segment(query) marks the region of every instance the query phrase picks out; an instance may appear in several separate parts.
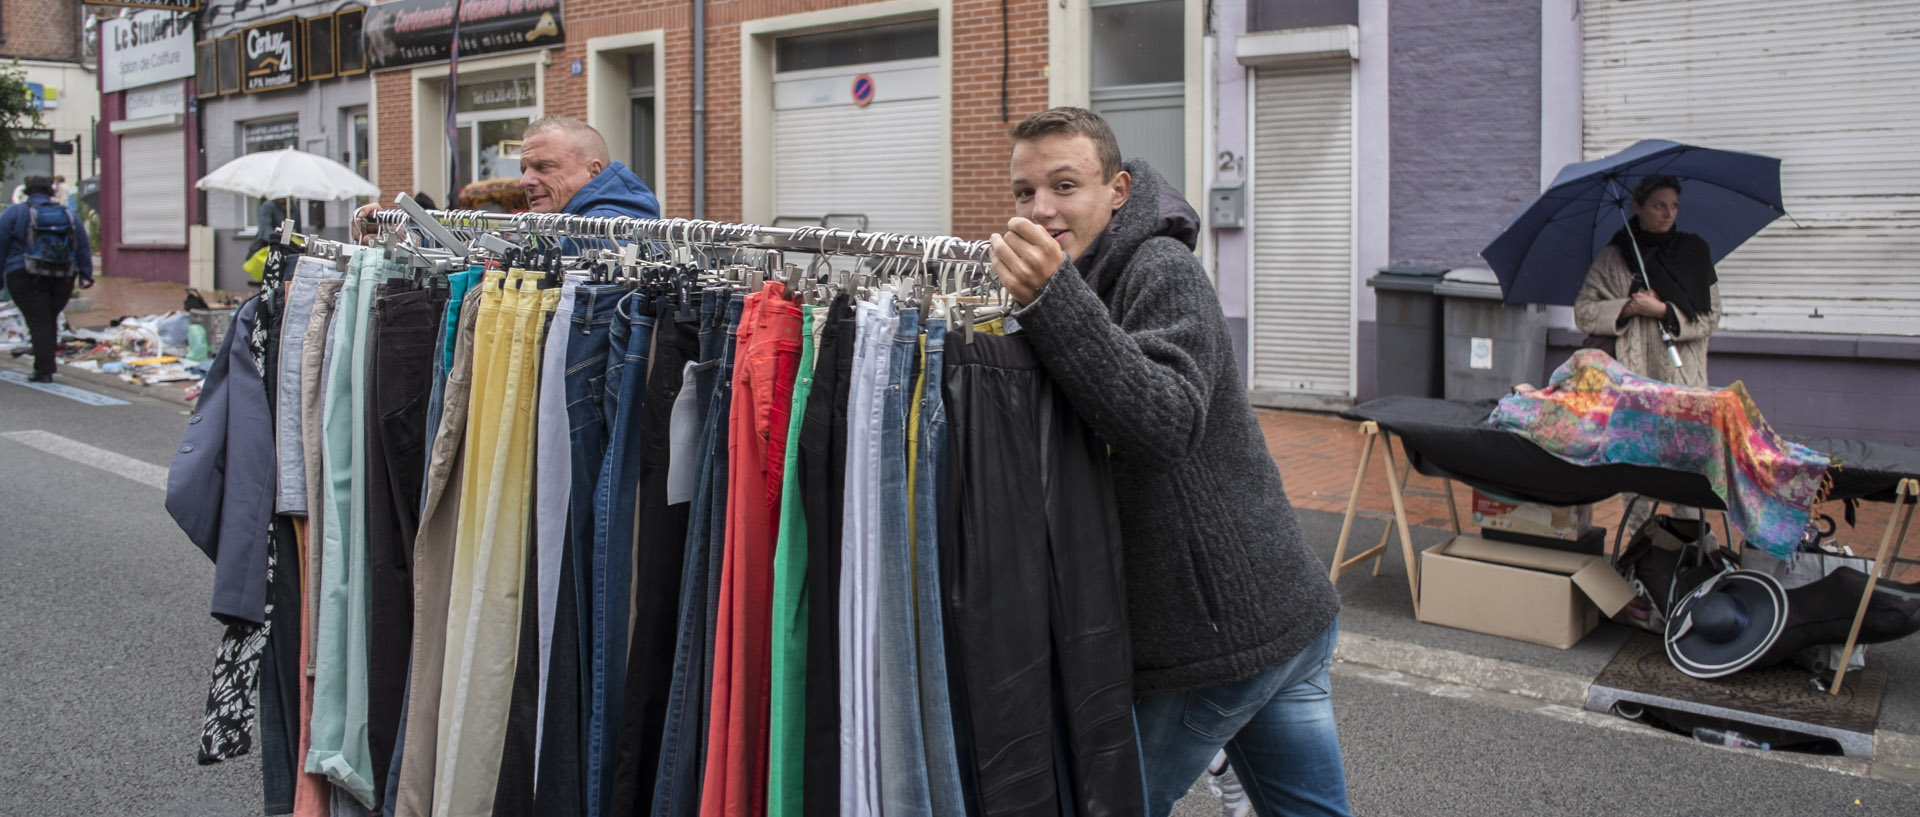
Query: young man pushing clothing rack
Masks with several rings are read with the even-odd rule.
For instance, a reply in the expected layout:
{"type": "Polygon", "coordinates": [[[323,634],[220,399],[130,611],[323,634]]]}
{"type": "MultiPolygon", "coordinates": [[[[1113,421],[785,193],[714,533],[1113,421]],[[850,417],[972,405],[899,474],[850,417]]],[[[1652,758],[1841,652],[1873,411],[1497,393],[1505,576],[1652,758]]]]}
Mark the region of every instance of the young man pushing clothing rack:
{"type": "Polygon", "coordinates": [[[1019,307],[1014,313],[1043,365],[1077,410],[1111,448],[1114,489],[1120,513],[1136,704],[1150,815],[1166,815],[1223,745],[1257,812],[1263,815],[1348,814],[1343,763],[1328,689],[1340,602],[1317,556],[1307,546],[1245,394],[1219,300],[1193,250],[1199,217],[1178,192],[1142,160],[1122,163],[1116,137],[1100,115],[1066,106],[1035,114],[1012,130],[1011,183],[1017,216],[991,240],[994,270],[1019,307]]]}

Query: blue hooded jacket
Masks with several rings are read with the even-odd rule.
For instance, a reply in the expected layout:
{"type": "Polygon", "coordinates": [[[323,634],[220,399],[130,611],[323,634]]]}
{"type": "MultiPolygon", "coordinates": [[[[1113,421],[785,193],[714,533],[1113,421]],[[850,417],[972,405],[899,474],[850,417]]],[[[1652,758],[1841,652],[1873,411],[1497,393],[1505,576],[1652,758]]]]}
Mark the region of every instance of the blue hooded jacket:
{"type": "MultiPolygon", "coordinates": [[[[38,193],[31,194],[26,203],[10,205],[0,212],[0,276],[25,269],[25,256],[33,240],[28,231],[30,220],[29,207],[50,201],[51,197],[38,193]]],[[[73,219],[76,251],[74,271],[81,280],[92,280],[93,274],[90,241],[84,224],[70,207],[69,218],[73,219]]],[[[656,209],[651,194],[647,193],[647,204],[656,209]]]]}
{"type": "Polygon", "coordinates": [[[652,219],[659,218],[658,200],[648,186],[620,161],[615,160],[576,192],[562,211],[568,214],[591,217],[608,217],[621,216],[652,219]]]}

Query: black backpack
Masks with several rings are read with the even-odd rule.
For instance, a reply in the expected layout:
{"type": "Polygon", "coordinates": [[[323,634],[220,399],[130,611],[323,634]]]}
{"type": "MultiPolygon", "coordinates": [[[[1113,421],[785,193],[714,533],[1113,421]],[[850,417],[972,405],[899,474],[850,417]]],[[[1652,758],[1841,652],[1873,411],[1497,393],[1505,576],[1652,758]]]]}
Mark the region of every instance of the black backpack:
{"type": "Polygon", "coordinates": [[[77,244],[75,237],[77,218],[71,209],[49,201],[29,204],[28,238],[24,261],[25,271],[30,274],[57,277],[74,275],[77,244]]]}

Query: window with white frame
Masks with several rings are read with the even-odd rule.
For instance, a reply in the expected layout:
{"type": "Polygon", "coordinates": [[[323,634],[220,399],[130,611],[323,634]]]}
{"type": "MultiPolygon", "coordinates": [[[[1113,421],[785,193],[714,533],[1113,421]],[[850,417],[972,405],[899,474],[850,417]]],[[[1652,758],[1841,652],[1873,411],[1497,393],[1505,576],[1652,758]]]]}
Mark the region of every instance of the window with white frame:
{"type": "Polygon", "coordinates": [[[1181,0],[1090,0],[1091,108],[1110,122],[1124,157],[1145,159],[1177,189],[1185,188],[1185,35],[1185,11],[1181,0]]]}
{"type": "Polygon", "coordinates": [[[537,93],[533,76],[517,76],[471,82],[463,81],[458,84],[456,107],[456,135],[458,142],[459,160],[453,189],[458,190],[472,182],[520,176],[519,153],[524,130],[539,114],[537,93]]]}

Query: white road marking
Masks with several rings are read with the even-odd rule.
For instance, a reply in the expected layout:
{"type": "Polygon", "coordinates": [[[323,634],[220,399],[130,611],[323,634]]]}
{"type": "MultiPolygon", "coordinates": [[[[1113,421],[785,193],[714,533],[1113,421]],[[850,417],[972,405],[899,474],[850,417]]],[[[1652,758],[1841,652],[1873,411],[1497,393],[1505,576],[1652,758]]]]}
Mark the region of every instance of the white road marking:
{"type": "Polygon", "coordinates": [[[12,370],[0,371],[0,381],[11,382],[46,393],[94,406],[131,405],[126,401],[62,383],[37,383],[29,381],[26,375],[12,370]]]}
{"type": "Polygon", "coordinates": [[[24,430],[0,433],[2,437],[65,459],[102,470],[164,491],[167,486],[168,468],[156,465],[42,430],[24,430]]]}

